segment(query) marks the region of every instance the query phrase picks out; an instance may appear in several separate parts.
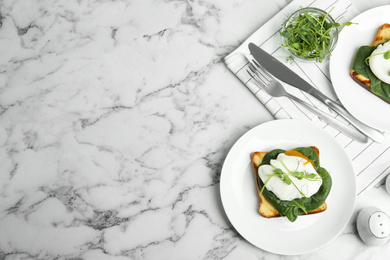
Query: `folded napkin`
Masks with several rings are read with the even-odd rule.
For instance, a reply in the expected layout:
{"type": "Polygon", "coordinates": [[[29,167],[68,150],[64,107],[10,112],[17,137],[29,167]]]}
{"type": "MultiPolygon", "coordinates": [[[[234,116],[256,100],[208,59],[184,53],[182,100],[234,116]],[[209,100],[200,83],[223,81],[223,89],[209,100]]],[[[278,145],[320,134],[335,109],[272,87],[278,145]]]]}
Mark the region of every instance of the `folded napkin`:
{"type": "MultiPolygon", "coordinates": [[[[309,6],[319,8],[329,12],[334,19],[342,23],[350,20],[358,14],[357,9],[347,0],[340,0],[331,2],[323,0],[294,0],[260,28],[256,31],[235,50],[223,59],[227,66],[255,95],[258,100],[262,102],[265,106],[276,119],[299,119],[308,120],[320,126],[334,137],[346,151],[352,162],[357,177],[358,195],[380,182],[390,171],[390,133],[385,133],[386,137],[384,142],[379,144],[370,140],[367,144],[363,144],[345,135],[299,104],[287,98],[274,98],[270,96],[265,92],[257,87],[247,72],[248,61],[251,57],[248,47],[249,42],[256,44],[282,62],[300,76],[333,100],[337,100],[337,97],[333,89],[330,78],[329,65],[329,60],[325,60],[321,63],[307,62],[295,62],[287,63],[285,59],[289,56],[289,52],[284,48],[280,47],[281,39],[279,32],[282,22],[288,18],[292,13],[300,8],[309,6]]],[[[342,117],[330,110],[325,105],[309,95],[288,85],[281,82],[288,92],[301,98],[309,103],[341,121],[348,124],[342,117]]]]}

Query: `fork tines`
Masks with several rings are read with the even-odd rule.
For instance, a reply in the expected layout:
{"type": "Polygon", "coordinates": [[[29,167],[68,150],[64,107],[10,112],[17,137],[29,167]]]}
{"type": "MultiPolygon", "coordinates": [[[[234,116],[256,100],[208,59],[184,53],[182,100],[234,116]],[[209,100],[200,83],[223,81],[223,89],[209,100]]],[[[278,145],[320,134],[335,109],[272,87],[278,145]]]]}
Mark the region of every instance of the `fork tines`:
{"type": "Polygon", "coordinates": [[[273,79],[269,76],[271,75],[259,64],[254,60],[252,58],[252,60],[249,64],[249,70],[247,70],[248,73],[254,80],[259,81],[264,85],[266,85],[273,79]]]}

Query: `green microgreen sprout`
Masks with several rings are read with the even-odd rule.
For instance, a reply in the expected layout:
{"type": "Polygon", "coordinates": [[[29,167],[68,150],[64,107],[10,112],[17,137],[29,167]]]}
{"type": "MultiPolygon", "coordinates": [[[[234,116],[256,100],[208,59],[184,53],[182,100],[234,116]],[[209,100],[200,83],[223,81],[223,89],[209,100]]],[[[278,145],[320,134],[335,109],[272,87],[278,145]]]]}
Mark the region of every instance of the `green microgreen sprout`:
{"type": "MultiPolygon", "coordinates": [[[[302,58],[310,60],[314,60],[321,63],[331,51],[330,48],[332,38],[331,34],[332,30],[340,28],[342,26],[348,26],[352,24],[352,22],[341,23],[333,22],[333,19],[328,20],[329,14],[333,9],[326,13],[314,13],[309,10],[304,11],[302,7],[301,9],[303,12],[285,21],[282,25],[282,29],[279,34],[285,39],[285,43],[284,47],[290,50],[291,53],[302,58]]],[[[288,60],[294,61],[293,55],[289,56],[288,60]]]]}
{"type": "Polygon", "coordinates": [[[386,51],[384,54],[384,58],[386,59],[390,59],[390,50],[386,51]]]}
{"type": "Polygon", "coordinates": [[[377,53],[373,55],[368,56],[365,60],[365,62],[368,66],[369,64],[369,59],[372,57],[379,55],[384,55],[385,60],[386,59],[390,59],[390,50],[388,50],[388,51],[380,53],[377,53]]]}
{"type": "Polygon", "coordinates": [[[299,180],[306,179],[312,181],[318,180],[322,178],[317,175],[318,174],[312,173],[308,173],[300,171],[297,171],[298,167],[299,167],[299,163],[297,164],[297,168],[293,171],[287,168],[287,167],[282,160],[280,161],[285,169],[286,169],[287,173],[283,172],[280,168],[276,168],[273,170],[273,174],[268,174],[269,178],[268,179],[264,184],[260,192],[260,194],[262,194],[265,187],[272,177],[278,177],[288,185],[289,185],[293,184],[297,190],[301,193],[302,196],[306,197],[302,192],[291,179],[289,176],[295,177],[299,180]]]}

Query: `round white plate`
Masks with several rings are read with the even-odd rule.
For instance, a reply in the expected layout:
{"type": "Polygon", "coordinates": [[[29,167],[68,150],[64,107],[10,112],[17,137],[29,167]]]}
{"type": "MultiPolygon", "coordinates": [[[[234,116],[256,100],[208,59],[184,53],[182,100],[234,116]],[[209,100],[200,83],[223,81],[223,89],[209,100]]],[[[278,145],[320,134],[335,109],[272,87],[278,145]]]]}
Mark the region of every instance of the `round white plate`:
{"type": "Polygon", "coordinates": [[[375,128],[382,130],[390,130],[390,120],[383,115],[390,115],[390,104],[388,104],[356,83],[349,75],[350,70],[356,53],[359,48],[364,45],[370,45],[373,41],[378,30],[383,23],[390,23],[390,5],[385,5],[368,10],[355,17],[351,21],[358,24],[344,27],[340,33],[337,45],[330,58],[330,72],[331,78],[336,94],[344,106],[350,113],[363,122],[375,128]]]}
{"type": "Polygon", "coordinates": [[[309,122],[298,120],[275,120],[260,125],[252,129],[245,134],[236,142],[227,155],[222,169],[220,187],[223,206],[230,221],[234,227],[247,241],[260,248],[273,253],[285,255],[296,255],[310,252],[324,246],[337,236],[344,228],[348,222],[354,210],[356,199],[356,180],[352,165],[346,153],[334,138],[320,128],[309,122]],[[286,217],[270,218],[264,218],[258,213],[259,201],[251,160],[251,154],[256,151],[270,151],[279,148],[287,150],[303,146],[318,146],[320,153],[320,165],[328,170],[332,178],[332,189],[326,201],[328,206],[325,212],[311,215],[299,216],[295,222],[290,222],[286,217]]]}

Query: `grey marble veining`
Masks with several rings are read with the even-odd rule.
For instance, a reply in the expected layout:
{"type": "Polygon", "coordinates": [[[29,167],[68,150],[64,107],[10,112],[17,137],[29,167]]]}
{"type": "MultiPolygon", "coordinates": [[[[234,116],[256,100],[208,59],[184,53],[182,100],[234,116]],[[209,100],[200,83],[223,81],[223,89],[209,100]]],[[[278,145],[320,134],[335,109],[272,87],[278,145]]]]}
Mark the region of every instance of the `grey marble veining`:
{"type": "MultiPolygon", "coordinates": [[[[142,0],[131,1],[17,1],[5,0],[0,3],[0,130],[0,259],[277,259],[333,259],[341,254],[344,259],[365,259],[390,253],[390,247],[366,248],[357,236],[353,221],[337,239],[325,248],[308,255],[289,257],[274,255],[251,245],[234,230],[224,212],[220,197],[219,183],[221,168],[228,151],[237,139],[252,127],[273,119],[268,112],[224,66],[222,59],[233,50],[251,33],[291,1],[171,1],[142,0]]],[[[389,200],[381,185],[362,198],[362,205],[371,203],[370,194],[389,200]]],[[[387,1],[373,1],[358,7],[364,10],[387,1]]]]}

